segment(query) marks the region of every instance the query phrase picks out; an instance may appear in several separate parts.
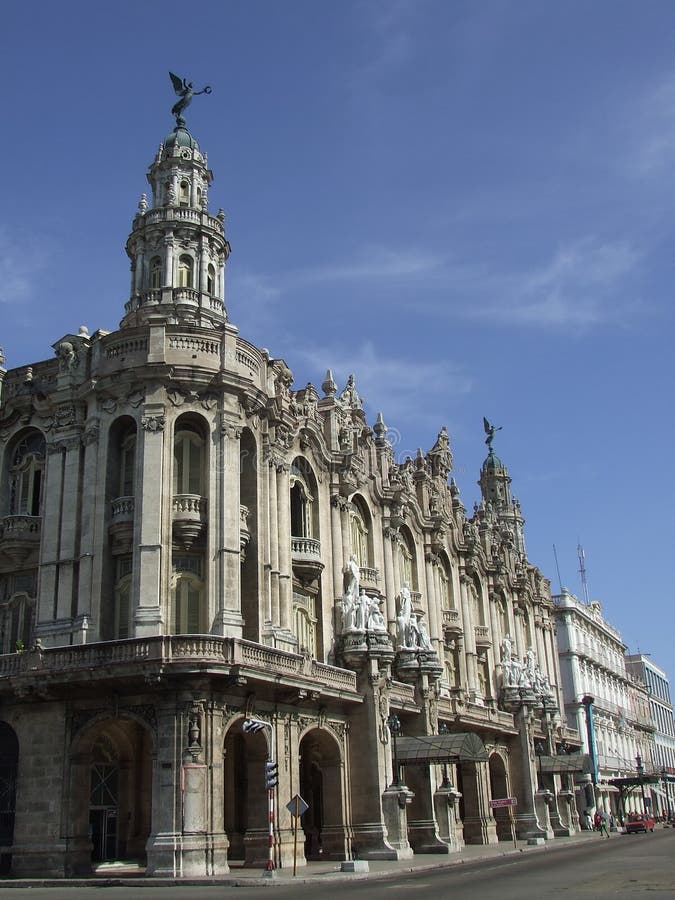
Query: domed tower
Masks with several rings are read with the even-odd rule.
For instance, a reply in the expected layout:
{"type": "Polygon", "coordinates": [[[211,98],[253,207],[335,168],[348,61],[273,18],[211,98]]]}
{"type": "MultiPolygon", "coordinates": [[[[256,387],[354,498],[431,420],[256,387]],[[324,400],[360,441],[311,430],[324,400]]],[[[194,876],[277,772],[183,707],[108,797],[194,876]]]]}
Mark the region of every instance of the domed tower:
{"type": "Polygon", "coordinates": [[[131,263],[131,296],[125,307],[126,313],[120,324],[121,328],[165,321],[171,324],[186,324],[214,328],[228,321],[224,300],[224,267],[230,252],[230,246],[224,235],[224,214],[221,209],[215,217],[208,213],[208,189],[213,177],[198,143],[188,130],[181,114],[194,92],[186,87],[181,101],[174,106],[176,125],[161,144],[147,176],[152,191],[150,205],[146,195],[142,195],[126,246],[131,263]]]}
{"type": "Polygon", "coordinates": [[[513,533],[515,546],[520,552],[525,553],[524,530],[524,522],[518,501],[512,497],[510,488],[511,478],[506,467],[502,461],[495,453],[492,446],[495,431],[499,430],[484,420],[489,452],[481,468],[479,483],[483,500],[490,503],[501,520],[508,524],[513,533]]]}

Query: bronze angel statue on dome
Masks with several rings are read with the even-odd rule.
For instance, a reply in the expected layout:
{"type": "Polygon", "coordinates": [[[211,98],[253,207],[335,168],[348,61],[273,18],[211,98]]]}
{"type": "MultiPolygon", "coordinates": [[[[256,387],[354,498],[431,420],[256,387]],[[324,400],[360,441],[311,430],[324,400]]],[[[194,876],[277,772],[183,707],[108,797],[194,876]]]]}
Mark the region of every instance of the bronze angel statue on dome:
{"type": "Polygon", "coordinates": [[[490,449],[491,449],[494,436],[496,431],[502,430],[502,426],[496,427],[490,424],[490,423],[485,416],[483,420],[484,424],[484,429],[487,436],[485,442],[490,449]]]}
{"type": "Polygon", "coordinates": [[[183,112],[191,102],[193,97],[202,94],[209,94],[213,90],[209,85],[200,91],[195,91],[193,87],[193,83],[181,78],[170,71],[169,73],[175,92],[180,98],[173,106],[171,112],[176,118],[177,123],[180,124],[183,112]]]}

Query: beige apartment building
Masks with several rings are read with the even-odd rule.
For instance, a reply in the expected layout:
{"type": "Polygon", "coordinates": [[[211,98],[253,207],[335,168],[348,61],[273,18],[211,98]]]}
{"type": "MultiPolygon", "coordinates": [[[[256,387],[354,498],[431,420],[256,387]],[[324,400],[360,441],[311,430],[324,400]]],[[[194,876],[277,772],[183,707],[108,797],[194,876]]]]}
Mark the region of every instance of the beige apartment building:
{"type": "Polygon", "coordinates": [[[240,336],[225,305],[224,274],[229,252],[222,211],[208,212],[212,173],[180,113],[148,170],[149,195],[141,198],[126,246],[131,263],[131,290],[117,332],[70,330],[54,341],[46,360],[0,371],[0,618],[0,868],[17,875],[85,873],[104,860],[138,860],[151,875],[206,876],[227,872],[232,861],[260,867],[292,865],[293,819],[285,804],[298,795],[309,805],[301,820],[300,866],[308,859],[401,858],[416,852],[453,853],[463,844],[512,840],[510,809],[518,837],[539,841],[579,828],[573,789],[584,765],[577,731],[566,728],[549,583],[526,557],[521,510],[511,494],[509,473],[492,448],[494,429],[486,422],[488,454],[480,470],[480,500],[468,516],[454,481],[450,437],[443,427],[431,447],[412,458],[396,458],[381,414],[369,425],[353,375],[340,387],[328,371],[322,384],[295,389],[290,367],[240,336]],[[265,779],[267,762],[278,764],[278,783],[268,790],[265,779]],[[518,806],[493,808],[490,801],[514,797],[518,806]]]}

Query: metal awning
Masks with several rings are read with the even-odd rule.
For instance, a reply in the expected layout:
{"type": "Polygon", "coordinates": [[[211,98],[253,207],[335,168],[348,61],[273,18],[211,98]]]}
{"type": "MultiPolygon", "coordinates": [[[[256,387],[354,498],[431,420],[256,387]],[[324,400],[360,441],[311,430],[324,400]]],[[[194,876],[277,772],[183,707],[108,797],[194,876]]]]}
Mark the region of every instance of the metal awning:
{"type": "Polygon", "coordinates": [[[433,735],[414,737],[400,737],[397,742],[397,757],[399,765],[424,764],[439,764],[463,760],[481,762],[488,760],[488,754],[481,738],[473,733],[458,733],[456,734],[433,735]]]}
{"type": "Polygon", "coordinates": [[[544,755],[537,757],[538,763],[541,767],[541,771],[545,773],[566,773],[573,772],[592,773],[592,766],[590,756],[586,754],[580,754],[575,754],[550,756],[544,755]]]}

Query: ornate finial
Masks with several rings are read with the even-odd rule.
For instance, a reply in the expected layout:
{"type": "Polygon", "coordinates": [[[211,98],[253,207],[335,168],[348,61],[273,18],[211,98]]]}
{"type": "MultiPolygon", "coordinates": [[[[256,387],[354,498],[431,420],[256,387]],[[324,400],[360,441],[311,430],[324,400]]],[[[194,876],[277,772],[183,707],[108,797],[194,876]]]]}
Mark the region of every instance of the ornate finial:
{"type": "Polygon", "coordinates": [[[0,347],[0,367],[4,366],[5,360],[5,356],[4,351],[2,347],[0,347]]]}
{"type": "Polygon", "coordinates": [[[171,112],[175,116],[177,127],[185,127],[185,120],[182,115],[184,111],[191,102],[193,96],[211,93],[212,89],[209,85],[200,91],[195,91],[193,87],[193,83],[177,76],[173,73],[169,72],[170,77],[175,91],[180,98],[173,106],[171,112]]]}
{"type": "Polygon", "coordinates": [[[384,421],[382,412],[378,412],[377,416],[376,421],[373,427],[373,430],[378,440],[383,439],[388,429],[384,421]]]}
{"type": "Polygon", "coordinates": [[[147,193],[142,193],[138,205],[138,211],[140,215],[144,215],[147,211],[148,207],[147,193]]]}
{"type": "Polygon", "coordinates": [[[490,422],[484,417],[483,421],[484,423],[484,429],[487,436],[485,442],[491,453],[492,451],[492,442],[494,438],[495,432],[502,429],[502,426],[496,427],[490,424],[490,422]]]}
{"type": "Polygon", "coordinates": [[[333,378],[332,371],[328,369],[324,380],[321,386],[325,397],[330,397],[334,396],[337,391],[337,385],[333,378]]]}

